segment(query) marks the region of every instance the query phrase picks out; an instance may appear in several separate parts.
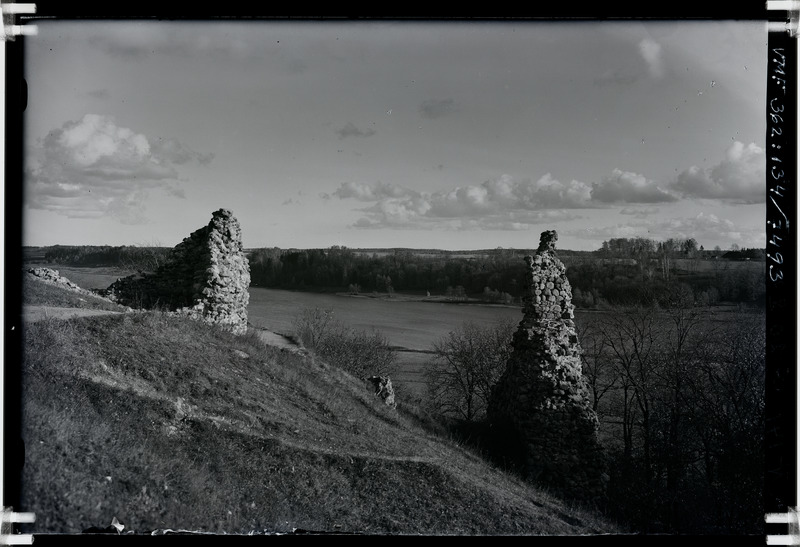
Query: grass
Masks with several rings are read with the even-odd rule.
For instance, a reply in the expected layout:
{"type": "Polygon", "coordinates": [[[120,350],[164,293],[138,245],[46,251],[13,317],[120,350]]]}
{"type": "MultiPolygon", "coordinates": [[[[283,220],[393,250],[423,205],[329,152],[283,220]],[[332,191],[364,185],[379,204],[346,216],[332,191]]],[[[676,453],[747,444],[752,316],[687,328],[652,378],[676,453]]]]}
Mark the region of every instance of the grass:
{"type": "Polygon", "coordinates": [[[115,516],[131,531],[145,532],[169,527],[218,533],[287,532],[297,529],[379,534],[587,534],[615,532],[616,528],[591,511],[576,508],[499,470],[455,440],[417,407],[400,400],[397,411],[386,407],[360,380],[313,357],[265,345],[254,333],[239,337],[206,324],[153,312],[59,320],[47,319],[25,325],[23,371],[23,435],[26,451],[21,509],[37,514],[28,532],[78,533],[92,526],[106,527],[115,516]]]}
{"type": "Polygon", "coordinates": [[[82,294],[67,290],[54,284],[36,278],[28,274],[23,274],[23,302],[29,306],[46,306],[104,310],[111,311],[125,311],[127,308],[99,297],[86,294],[82,294]]]}

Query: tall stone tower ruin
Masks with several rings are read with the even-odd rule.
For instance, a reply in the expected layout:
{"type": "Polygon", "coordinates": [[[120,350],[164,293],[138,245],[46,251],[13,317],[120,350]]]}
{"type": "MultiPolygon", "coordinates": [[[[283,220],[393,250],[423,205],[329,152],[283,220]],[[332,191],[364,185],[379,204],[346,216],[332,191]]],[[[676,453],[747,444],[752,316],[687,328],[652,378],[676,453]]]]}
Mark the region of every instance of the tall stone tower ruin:
{"type": "Polygon", "coordinates": [[[125,305],[142,308],[163,307],[203,321],[220,325],[242,335],[247,329],[247,307],[249,300],[250,273],[248,260],[243,251],[240,225],[230,210],[221,209],[214,212],[208,225],[197,230],[172,249],[165,262],[154,273],[130,276],[118,280],[107,289],[108,295],[125,305]]]}
{"type": "Polygon", "coordinates": [[[534,255],[525,257],[526,264],[523,303],[524,316],[512,338],[513,351],[505,371],[493,390],[488,409],[489,421],[502,446],[506,447],[506,456],[514,460],[529,481],[540,484],[561,495],[584,501],[595,501],[602,497],[604,490],[604,457],[597,436],[598,421],[589,401],[588,391],[581,370],[581,350],[574,322],[571,288],[566,275],[566,269],[555,253],[556,231],[542,232],[539,247],[534,255]]]}

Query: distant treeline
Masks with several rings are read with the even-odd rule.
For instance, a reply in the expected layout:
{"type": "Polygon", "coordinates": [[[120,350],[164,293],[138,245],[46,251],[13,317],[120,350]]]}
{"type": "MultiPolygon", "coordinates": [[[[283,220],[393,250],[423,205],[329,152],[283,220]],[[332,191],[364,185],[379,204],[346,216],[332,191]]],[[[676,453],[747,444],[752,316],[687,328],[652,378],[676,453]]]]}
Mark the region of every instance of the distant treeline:
{"type": "MultiPolygon", "coordinates": [[[[534,250],[501,248],[477,251],[461,251],[394,249],[356,249],[335,246],[325,249],[297,249],[259,248],[248,251],[252,286],[314,291],[321,290],[348,291],[352,293],[388,293],[399,292],[448,296],[456,300],[471,297],[502,303],[518,302],[521,296],[524,265],[522,258],[534,250]]],[[[597,251],[558,250],[558,254],[567,267],[567,275],[573,289],[573,302],[579,307],[588,308],[630,304],[660,298],[669,286],[679,283],[689,286],[698,303],[712,305],[722,301],[763,305],[765,290],[763,265],[765,249],[706,250],[693,239],[657,241],[644,238],[615,238],[604,242],[597,251]]],[[[164,259],[171,249],[161,247],[116,246],[52,246],[39,249],[46,262],[77,266],[117,266],[136,271],[153,271],[164,259]]]]}
{"type": "Polygon", "coordinates": [[[43,252],[45,262],[65,265],[93,267],[106,266],[115,266],[138,271],[153,271],[163,262],[172,248],[152,246],[67,246],[58,245],[39,248],[39,255],[43,252]]]}
{"type": "MultiPolygon", "coordinates": [[[[249,254],[252,284],[256,286],[301,290],[346,290],[353,293],[365,292],[391,293],[395,291],[424,294],[446,295],[456,299],[472,296],[495,302],[515,302],[521,297],[524,265],[522,257],[534,251],[500,248],[479,253],[419,253],[404,248],[371,253],[335,246],[328,249],[287,250],[276,248],[253,249],[249,254]]],[[[675,283],[685,284],[691,289],[698,303],[712,305],[722,301],[762,304],[765,292],[763,268],[756,264],[735,264],[739,261],[764,261],[764,249],[748,249],[725,252],[718,250],[706,251],[693,240],[670,240],[659,242],[642,238],[620,238],[604,242],[600,250],[592,252],[558,251],[559,256],[567,267],[567,274],[573,289],[573,301],[579,307],[599,307],[657,300],[675,283]]]]}
{"type": "Polygon", "coordinates": [[[355,292],[373,292],[390,293],[395,291],[438,294],[443,295],[449,292],[455,297],[484,292],[485,287],[519,296],[524,263],[519,258],[519,251],[499,249],[483,256],[466,258],[447,254],[433,255],[427,253],[423,255],[407,250],[371,254],[335,246],[328,249],[284,250],[278,248],[256,249],[250,252],[251,282],[258,286],[295,289],[318,289],[333,288],[355,292]]]}

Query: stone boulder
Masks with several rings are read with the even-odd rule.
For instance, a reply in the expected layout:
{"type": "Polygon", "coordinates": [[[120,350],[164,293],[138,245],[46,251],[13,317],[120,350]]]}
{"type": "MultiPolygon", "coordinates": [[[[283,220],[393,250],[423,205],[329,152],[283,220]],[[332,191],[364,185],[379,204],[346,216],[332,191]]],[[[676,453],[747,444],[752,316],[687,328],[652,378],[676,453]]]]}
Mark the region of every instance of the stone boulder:
{"type": "Polygon", "coordinates": [[[212,214],[212,218],[208,225],[193,232],[171,251],[165,261],[154,273],[138,274],[119,279],[107,289],[108,296],[121,303],[138,308],[161,308],[193,318],[222,326],[237,334],[243,334],[247,329],[247,307],[249,300],[250,271],[248,261],[244,253],[239,223],[229,210],[221,209],[212,214]]]}
{"type": "Polygon", "coordinates": [[[396,409],[395,394],[389,377],[375,376],[371,376],[366,379],[369,385],[371,385],[374,390],[375,395],[380,397],[386,405],[396,409]]]}
{"type": "Polygon", "coordinates": [[[539,247],[534,255],[525,257],[526,264],[523,303],[523,318],[513,336],[512,345],[513,351],[503,375],[493,389],[487,412],[490,425],[499,439],[498,446],[505,446],[505,456],[515,461],[528,479],[566,497],[587,501],[599,501],[605,493],[605,459],[597,437],[598,421],[590,403],[588,391],[581,369],[581,350],[574,321],[574,307],[571,301],[572,293],[565,267],[555,254],[556,231],[542,232],[539,247]]]}
{"type": "Polygon", "coordinates": [[[27,269],[26,272],[29,276],[33,277],[40,281],[86,296],[108,300],[101,295],[94,291],[82,288],[72,281],[61,275],[59,271],[51,268],[36,267],[27,269]]]}
{"type": "Polygon", "coordinates": [[[60,271],[49,268],[37,267],[28,269],[27,273],[43,281],[53,284],[62,286],[65,288],[75,291],[82,290],[79,286],[65,277],[60,275],[60,271]]]}

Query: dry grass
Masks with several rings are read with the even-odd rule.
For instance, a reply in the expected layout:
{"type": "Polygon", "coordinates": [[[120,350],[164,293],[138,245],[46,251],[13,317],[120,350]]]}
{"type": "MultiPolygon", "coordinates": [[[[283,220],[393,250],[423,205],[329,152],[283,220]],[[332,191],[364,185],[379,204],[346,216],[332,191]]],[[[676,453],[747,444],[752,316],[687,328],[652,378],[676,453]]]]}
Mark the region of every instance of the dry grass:
{"type": "Polygon", "coordinates": [[[125,311],[124,307],[99,297],[74,292],[36,278],[28,274],[23,274],[23,301],[25,305],[34,306],[44,305],[48,306],[106,310],[111,311],[125,311]]]}
{"type": "Polygon", "coordinates": [[[92,526],[106,527],[114,516],[136,533],[171,527],[219,533],[288,532],[297,529],[386,534],[586,534],[614,532],[615,528],[591,512],[574,508],[500,471],[451,438],[416,406],[401,404],[396,411],[385,406],[358,379],[313,357],[265,345],[255,334],[237,337],[208,325],[153,312],[66,320],[47,319],[26,326],[23,371],[23,436],[26,448],[22,508],[38,515],[32,532],[76,533],[92,526]]]}

